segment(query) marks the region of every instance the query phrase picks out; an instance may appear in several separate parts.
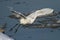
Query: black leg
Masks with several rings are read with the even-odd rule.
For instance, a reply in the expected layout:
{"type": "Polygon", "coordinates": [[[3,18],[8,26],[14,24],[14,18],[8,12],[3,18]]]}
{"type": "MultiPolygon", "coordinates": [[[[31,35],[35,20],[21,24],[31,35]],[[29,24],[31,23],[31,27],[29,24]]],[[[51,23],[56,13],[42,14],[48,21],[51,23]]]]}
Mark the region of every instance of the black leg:
{"type": "Polygon", "coordinates": [[[3,24],[2,30],[3,29],[7,28],[7,23],[3,24]]]}
{"type": "Polygon", "coordinates": [[[13,35],[10,36],[14,36],[18,30],[18,29],[20,26],[20,25],[19,23],[15,30],[13,35]]]}
{"type": "Polygon", "coordinates": [[[18,24],[16,24],[8,31],[12,31],[18,24]]]}
{"type": "Polygon", "coordinates": [[[20,23],[17,28],[16,28],[14,33],[16,33],[18,30],[20,26],[20,23]]]}

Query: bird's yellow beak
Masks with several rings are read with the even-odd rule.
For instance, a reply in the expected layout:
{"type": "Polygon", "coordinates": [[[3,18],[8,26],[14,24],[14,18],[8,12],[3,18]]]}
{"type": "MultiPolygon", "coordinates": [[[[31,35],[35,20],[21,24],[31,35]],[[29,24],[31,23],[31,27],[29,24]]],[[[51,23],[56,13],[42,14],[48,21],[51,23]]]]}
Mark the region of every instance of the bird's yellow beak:
{"type": "Polygon", "coordinates": [[[0,28],[0,32],[4,32],[5,30],[0,28]]]}

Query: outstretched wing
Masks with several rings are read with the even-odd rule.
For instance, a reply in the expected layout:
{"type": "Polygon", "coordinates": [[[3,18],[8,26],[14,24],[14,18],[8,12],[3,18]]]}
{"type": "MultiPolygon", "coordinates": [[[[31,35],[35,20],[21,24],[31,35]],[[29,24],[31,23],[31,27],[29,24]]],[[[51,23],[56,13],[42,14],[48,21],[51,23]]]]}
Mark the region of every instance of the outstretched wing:
{"type": "Polygon", "coordinates": [[[27,16],[28,17],[34,18],[35,17],[47,15],[52,14],[54,10],[50,8],[44,8],[40,10],[38,10],[36,11],[27,16]]]}
{"type": "Polygon", "coordinates": [[[22,18],[26,18],[25,15],[22,14],[22,13],[14,11],[15,10],[10,11],[12,12],[12,15],[8,16],[11,18],[15,18],[18,19],[22,18]]]}

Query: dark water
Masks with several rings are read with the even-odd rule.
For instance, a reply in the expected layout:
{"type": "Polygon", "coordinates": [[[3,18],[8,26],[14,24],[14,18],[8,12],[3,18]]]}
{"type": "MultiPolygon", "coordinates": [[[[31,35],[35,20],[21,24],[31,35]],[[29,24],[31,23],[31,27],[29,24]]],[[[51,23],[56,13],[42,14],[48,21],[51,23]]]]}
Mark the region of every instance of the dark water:
{"type": "MultiPolygon", "coordinates": [[[[12,13],[9,11],[9,7],[8,9],[7,6],[12,7],[13,7],[13,9],[22,13],[26,14],[30,12],[34,11],[38,9],[45,8],[52,8],[56,10],[56,11],[60,11],[60,7],[59,3],[60,5],[60,0],[0,0],[0,24],[2,24],[6,22],[7,22],[6,34],[11,35],[13,35],[14,34],[13,38],[17,40],[60,40],[60,30],[56,29],[46,28],[43,29],[42,27],[42,29],[38,28],[29,28],[31,29],[23,28],[19,28],[17,33],[15,35],[13,32],[12,32],[7,31],[17,23],[17,20],[11,19],[7,17],[12,13]],[[50,31],[53,30],[53,32],[50,31]]],[[[58,17],[57,19],[59,19],[58,17]]],[[[59,14],[59,16],[60,16],[60,15],[59,14]]]]}

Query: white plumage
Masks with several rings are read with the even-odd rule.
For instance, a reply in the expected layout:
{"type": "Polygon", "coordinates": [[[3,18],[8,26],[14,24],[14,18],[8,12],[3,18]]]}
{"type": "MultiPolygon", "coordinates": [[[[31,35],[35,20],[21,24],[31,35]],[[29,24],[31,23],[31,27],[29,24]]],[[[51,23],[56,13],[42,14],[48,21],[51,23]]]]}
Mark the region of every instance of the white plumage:
{"type": "Polygon", "coordinates": [[[44,9],[37,10],[29,15],[27,16],[26,16],[19,12],[14,11],[10,11],[14,14],[11,16],[10,17],[14,16],[13,17],[13,18],[16,17],[14,18],[19,18],[20,25],[21,24],[25,24],[23,25],[28,24],[32,24],[39,15],[40,17],[46,15],[52,14],[54,10],[50,8],[42,8],[44,9]]]}
{"type": "Polygon", "coordinates": [[[5,34],[4,34],[0,32],[0,40],[13,40],[15,39],[11,38],[5,34]]]}

